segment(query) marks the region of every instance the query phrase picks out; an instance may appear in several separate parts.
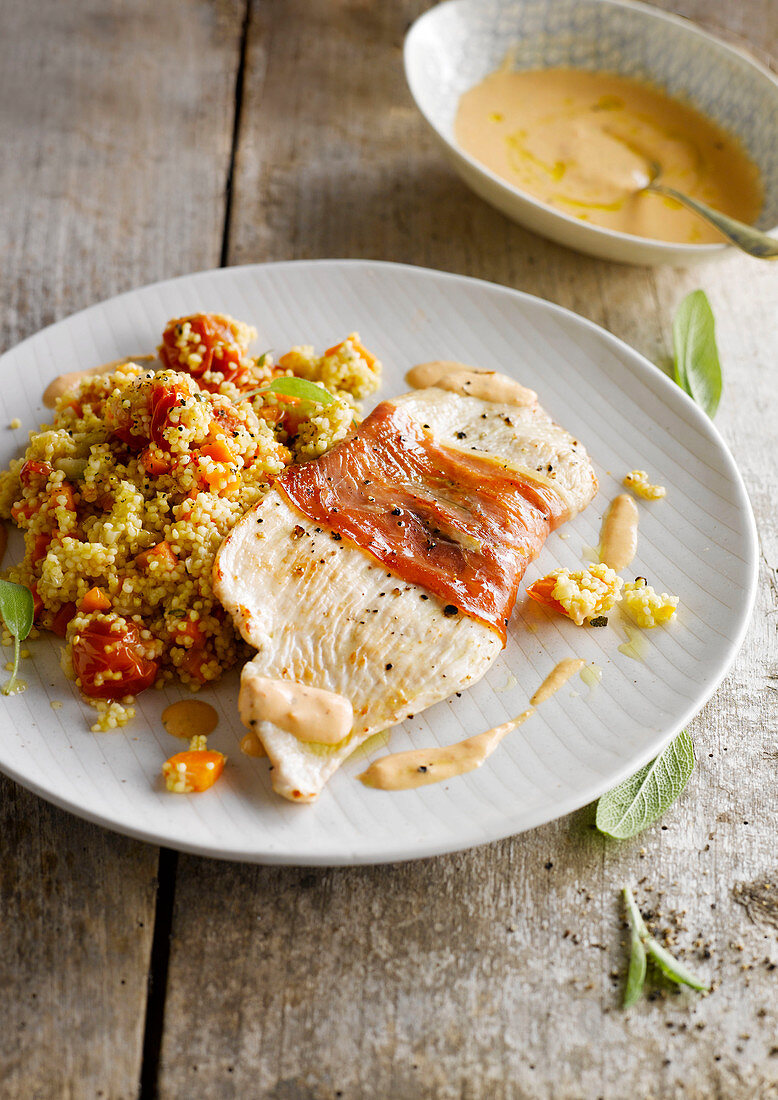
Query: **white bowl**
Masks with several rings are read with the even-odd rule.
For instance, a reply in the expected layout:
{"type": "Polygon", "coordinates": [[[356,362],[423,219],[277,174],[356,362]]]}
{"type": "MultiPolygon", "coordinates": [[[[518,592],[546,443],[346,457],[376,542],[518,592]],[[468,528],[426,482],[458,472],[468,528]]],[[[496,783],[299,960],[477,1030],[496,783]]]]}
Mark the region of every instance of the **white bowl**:
{"type": "Polygon", "coordinates": [[[657,84],[672,96],[688,101],[740,139],[761,172],[765,199],[757,227],[768,231],[778,227],[778,81],[751,57],[716,39],[688,21],[639,3],[605,0],[448,0],[419,17],[407,34],[404,53],[406,77],[417,106],[442,143],[460,176],[477,194],[517,222],[565,246],[606,259],[637,264],[686,264],[718,256],[730,250],[726,245],[664,242],[598,227],[566,215],[514,187],[461,149],[454,138],[454,122],[460,95],[501,65],[510,52],[514,69],[569,67],[613,72],[657,84]]]}

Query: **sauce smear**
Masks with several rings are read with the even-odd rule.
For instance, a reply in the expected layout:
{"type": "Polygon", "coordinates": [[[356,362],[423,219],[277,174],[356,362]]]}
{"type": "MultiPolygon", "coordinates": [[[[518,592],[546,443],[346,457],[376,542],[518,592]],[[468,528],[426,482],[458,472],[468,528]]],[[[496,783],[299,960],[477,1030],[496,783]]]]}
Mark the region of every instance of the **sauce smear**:
{"type": "Polygon", "coordinates": [[[173,736],[184,739],[190,739],[197,736],[206,736],[214,730],[218,723],[218,715],[215,709],[208,703],[198,700],[190,700],[186,699],[169,705],[162,713],[162,720],[167,732],[173,736]]]}
{"type": "Polygon", "coordinates": [[[516,718],[485,732],[450,746],[416,750],[388,755],[376,761],[358,777],[365,785],[382,790],[395,790],[410,789],[442,781],[473,770],[481,766],[507,734],[528,719],[534,713],[534,709],[528,709],[516,718]]]}
{"type": "Polygon", "coordinates": [[[427,362],[413,367],[406,375],[406,382],[413,388],[421,389],[431,387],[436,387],[465,396],[473,397],[488,401],[523,406],[532,406],[537,403],[537,394],[502,373],[474,368],[458,362],[445,360],[427,362]]]}
{"type": "Polygon", "coordinates": [[[582,669],[586,662],[579,658],[570,658],[560,661],[535,692],[530,700],[533,705],[537,705],[545,701],[555,694],[574,674],[582,669]]]}
{"type": "Polygon", "coordinates": [[[142,355],[129,358],[116,360],[91,368],[66,373],[58,376],[51,381],[44,391],[42,398],[43,404],[49,408],[54,408],[58,399],[67,391],[75,386],[84,379],[111,373],[129,362],[140,364],[146,362],[156,361],[156,355],[142,355]]]}
{"type": "Polygon", "coordinates": [[[601,562],[618,572],[622,570],[632,562],[637,549],[638,523],[639,515],[637,507],[632,497],[626,494],[621,494],[614,499],[605,516],[602,525],[599,557],[601,562]]]}
{"type": "Polygon", "coordinates": [[[715,229],[671,198],[641,191],[650,178],[652,160],[661,166],[662,182],[748,224],[756,221],[763,201],[759,172],[739,140],[690,105],[673,98],[652,85],[613,74],[574,69],[554,68],[545,70],[497,71],[462,96],[455,122],[455,137],[461,147],[497,175],[565,214],[610,229],[659,240],[706,244],[723,240],[715,229]]]}
{"type": "MultiPolygon", "coordinates": [[[[250,730],[261,721],[268,721],[296,737],[299,741],[332,745],[340,743],[350,733],[353,723],[353,709],[349,700],[335,693],[311,687],[292,681],[271,679],[263,676],[250,662],[242,669],[239,708],[241,719],[250,730]]],[[[253,741],[249,743],[244,737],[243,751],[255,748],[253,741]]],[[[247,755],[260,755],[255,751],[250,751],[247,755]]]]}

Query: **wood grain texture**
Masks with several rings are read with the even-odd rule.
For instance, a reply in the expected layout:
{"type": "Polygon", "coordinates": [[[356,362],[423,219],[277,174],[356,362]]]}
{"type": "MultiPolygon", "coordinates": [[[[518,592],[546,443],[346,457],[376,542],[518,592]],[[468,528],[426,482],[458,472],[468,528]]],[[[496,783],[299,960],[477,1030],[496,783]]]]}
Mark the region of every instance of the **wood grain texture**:
{"type": "MultiPolygon", "coordinates": [[[[401,45],[405,28],[425,3],[378,4],[368,0],[279,0],[252,6],[230,233],[232,263],[323,256],[371,257],[415,263],[487,278],[561,303],[597,321],[659,363],[668,359],[672,311],[688,289],[705,286],[716,313],[727,386],[718,421],[746,476],[760,525],[764,559],[758,607],[748,639],[729,678],[692,726],[700,763],[686,794],[659,824],[632,842],[609,842],[593,830],[591,809],[514,839],[447,858],[374,869],[315,871],[239,867],[183,856],[179,866],[160,1082],[161,1096],[304,1098],[595,1098],[766,1098],[778,1095],[775,928],[751,918],[731,894],[737,881],[768,883],[777,891],[775,771],[778,760],[775,703],[778,536],[773,505],[776,321],[776,270],[738,256],[696,270],[630,269],[579,256],[516,227],[468,192],[449,169],[412,106],[402,76],[401,45]],[[655,910],[660,926],[677,928],[678,949],[718,986],[709,998],[665,992],[624,1015],[618,1008],[625,964],[618,892],[622,882],[634,883],[643,908],[655,910]]],[[[713,22],[776,56],[778,31],[769,1],[663,4],[713,22]]]]}
{"type": "MultiPolygon", "coordinates": [[[[243,3],[163,0],[79,0],[75,2],[5,0],[0,6],[0,133],[3,216],[0,220],[2,300],[0,347],[5,348],[56,319],[133,285],[218,263],[221,247],[243,3]]],[[[134,1097],[138,1089],[156,885],[158,850],[80,822],[4,779],[0,780],[0,970],[4,1017],[0,1038],[0,1093],[7,1100],[58,1097],[134,1097]]]]}

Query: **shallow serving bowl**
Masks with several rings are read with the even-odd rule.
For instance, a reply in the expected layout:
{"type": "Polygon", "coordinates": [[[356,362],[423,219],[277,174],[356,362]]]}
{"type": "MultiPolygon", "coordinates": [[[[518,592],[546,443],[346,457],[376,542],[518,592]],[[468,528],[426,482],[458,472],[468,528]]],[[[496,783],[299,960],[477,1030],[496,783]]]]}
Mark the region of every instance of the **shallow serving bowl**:
{"type": "Polygon", "coordinates": [[[509,59],[515,69],[566,67],[613,72],[657,84],[670,95],[688,101],[740,139],[761,173],[765,198],[757,227],[769,231],[778,227],[778,81],[757,62],[685,20],[639,3],[613,0],[447,0],[420,17],[411,28],[405,41],[405,69],[409,87],[419,109],[442,143],[460,176],[477,194],[517,222],[561,244],[602,258],[637,264],[685,264],[722,255],[729,247],[722,244],[686,244],[653,240],[591,225],[550,207],[508,183],[462,150],[454,138],[454,122],[460,95],[509,59]]]}

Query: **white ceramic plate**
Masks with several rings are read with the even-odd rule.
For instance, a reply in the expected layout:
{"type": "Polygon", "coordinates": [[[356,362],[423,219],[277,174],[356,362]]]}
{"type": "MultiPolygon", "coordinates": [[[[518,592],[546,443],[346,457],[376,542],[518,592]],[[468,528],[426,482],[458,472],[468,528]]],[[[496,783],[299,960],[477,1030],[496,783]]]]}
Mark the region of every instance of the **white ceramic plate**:
{"type": "Polygon", "coordinates": [[[393,730],[391,750],[454,742],[518,715],[539,683],[561,658],[576,654],[603,667],[602,684],[592,691],[576,678],[510,736],[480,770],[446,783],[394,794],[367,789],[355,778],[385,747],[347,762],[314,806],[291,805],[271,793],[267,760],[253,760],[240,754],[236,673],[202,695],[218,708],[221,722],[211,741],[231,758],[223,777],[209,792],[188,797],[168,794],[160,781],[160,763],[182,745],[164,732],[158,715],[166,704],[182,695],[177,689],[140,695],[135,722],[121,731],[96,735],[88,731],[94,712],[83,704],[58,668],[59,642],[47,635],[31,643],[34,658],[23,662],[28,691],[0,701],[0,770],[51,801],[93,821],[146,840],[206,855],[268,863],[345,864],[401,860],[462,849],[540,825],[588,802],[645,763],[705,702],[726,672],[743,637],[753,600],[756,576],[756,536],[749,502],[730,454],[706,416],[660,371],[605,331],[558,307],[499,286],[418,268],[358,261],[313,261],[224,269],[174,279],[119,296],[46,329],[2,356],[0,458],[5,466],[47,414],[39,399],[46,383],[57,374],[154,349],[168,318],[200,310],[227,311],[259,328],[258,349],[286,350],[294,343],[311,342],[321,350],[354,329],[385,364],[381,397],[401,392],[407,367],[432,358],[458,359],[507,372],[537,390],[551,415],[586,443],[596,465],[602,491],[588,510],[550,539],[525,580],[559,566],[574,567],[597,541],[601,516],[625,472],[641,467],[669,488],[666,501],[641,506],[640,545],[633,571],[682,599],[677,624],[645,632],[646,659],[637,662],[618,651],[624,637],[616,627],[582,630],[519,599],[504,653],[480,684],[393,730]],[[13,417],[22,419],[22,429],[7,428],[13,417]]]}

